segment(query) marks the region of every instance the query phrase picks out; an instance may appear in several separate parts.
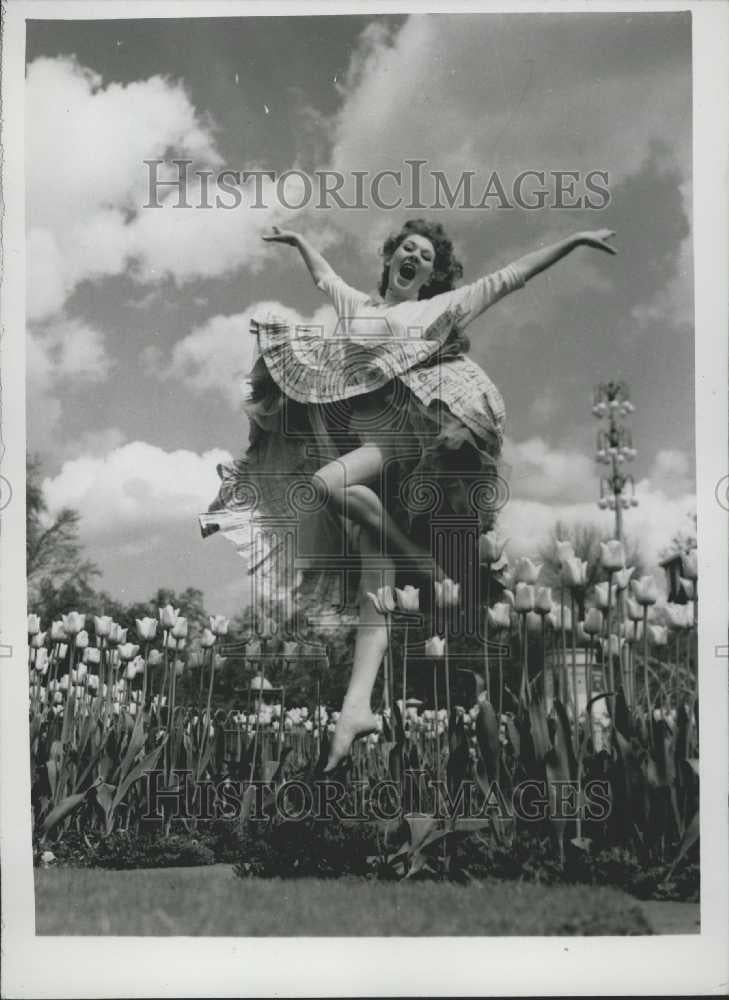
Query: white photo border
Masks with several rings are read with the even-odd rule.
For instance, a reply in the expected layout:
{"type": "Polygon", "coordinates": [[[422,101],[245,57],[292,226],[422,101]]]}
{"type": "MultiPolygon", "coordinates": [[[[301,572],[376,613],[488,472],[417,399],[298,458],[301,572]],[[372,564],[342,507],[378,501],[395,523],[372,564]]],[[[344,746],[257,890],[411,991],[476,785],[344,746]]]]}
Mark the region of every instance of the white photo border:
{"type": "Polygon", "coordinates": [[[729,981],[728,753],[727,618],[727,419],[729,227],[729,98],[724,77],[729,51],[729,5],[719,0],[672,3],[543,2],[479,3],[337,3],[140,0],[5,0],[2,45],[2,266],[0,412],[2,490],[0,494],[0,841],[2,868],[2,993],[14,997],[178,996],[553,995],[669,995],[726,992],[729,981]],[[448,12],[649,12],[689,10],[692,16],[695,276],[695,381],[699,576],[704,597],[699,622],[699,679],[702,745],[718,751],[701,755],[701,934],[624,938],[436,938],[339,938],[189,938],[35,937],[29,798],[28,728],[21,707],[27,700],[24,561],[25,423],[25,371],[24,108],[25,20],[202,17],[259,15],[448,12]]]}

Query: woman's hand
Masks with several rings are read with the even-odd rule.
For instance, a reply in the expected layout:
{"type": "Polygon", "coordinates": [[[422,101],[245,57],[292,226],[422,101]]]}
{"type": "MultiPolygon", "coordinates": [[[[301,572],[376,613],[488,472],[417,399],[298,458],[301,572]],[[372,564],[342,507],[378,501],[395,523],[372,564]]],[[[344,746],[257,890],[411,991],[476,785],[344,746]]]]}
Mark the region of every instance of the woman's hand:
{"type": "Polygon", "coordinates": [[[592,247],[614,255],[618,249],[609,242],[614,236],[616,232],[606,229],[599,229],[601,230],[583,232],[578,234],[578,240],[580,244],[592,247]]]}
{"type": "Polygon", "coordinates": [[[265,234],[261,237],[264,241],[281,243],[286,245],[297,246],[300,244],[300,236],[295,232],[287,230],[281,230],[278,226],[273,226],[270,234],[265,234]]]}

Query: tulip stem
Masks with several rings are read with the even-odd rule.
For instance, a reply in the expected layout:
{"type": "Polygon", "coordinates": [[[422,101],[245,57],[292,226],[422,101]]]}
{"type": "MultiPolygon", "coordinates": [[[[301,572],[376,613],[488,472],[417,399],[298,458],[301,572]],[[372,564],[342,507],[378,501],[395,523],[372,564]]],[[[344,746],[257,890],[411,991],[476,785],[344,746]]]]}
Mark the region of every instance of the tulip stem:
{"type": "Polygon", "coordinates": [[[403,662],[402,685],[402,720],[403,732],[405,732],[406,716],[407,680],[408,652],[408,639],[409,623],[406,618],[404,632],[403,662]]]}
{"type": "Polygon", "coordinates": [[[488,563],[487,568],[486,593],[486,602],[484,612],[484,643],[485,665],[485,679],[487,698],[491,703],[490,669],[489,668],[489,650],[488,627],[488,617],[490,605],[490,593],[491,567],[488,563]]]}
{"type": "MultiPolygon", "coordinates": [[[[210,676],[207,699],[206,711],[204,719],[204,725],[201,743],[200,758],[199,762],[202,762],[211,724],[211,708],[214,680],[214,647],[210,647],[209,653],[210,665],[210,676]]],[[[197,780],[199,781],[203,775],[197,774],[197,780]]]]}
{"type": "Polygon", "coordinates": [[[438,807],[438,793],[440,777],[440,744],[438,728],[439,728],[439,720],[438,715],[439,711],[437,673],[437,662],[434,658],[433,663],[433,685],[434,707],[434,727],[435,763],[436,782],[435,793],[435,804],[434,815],[437,815],[438,807]]]}
{"type": "Polygon", "coordinates": [[[644,675],[644,684],[648,719],[647,722],[647,731],[649,748],[652,748],[653,741],[652,736],[653,717],[650,693],[648,657],[648,635],[647,631],[648,609],[647,605],[644,605],[643,620],[643,653],[644,675]]]}
{"type": "Polygon", "coordinates": [[[576,648],[576,628],[574,591],[571,589],[570,594],[571,625],[572,624],[571,634],[572,642],[572,685],[574,733],[574,739],[575,753],[578,753],[579,741],[578,701],[577,690],[576,648]]]}
{"type": "Polygon", "coordinates": [[[612,586],[613,570],[608,570],[607,602],[606,638],[607,650],[607,661],[609,684],[609,689],[611,693],[615,693],[615,682],[611,636],[612,598],[612,586]]]}
{"type": "Polygon", "coordinates": [[[561,638],[562,653],[560,665],[560,688],[559,695],[565,706],[568,704],[569,694],[567,679],[567,648],[566,644],[565,611],[564,586],[560,586],[560,598],[561,612],[560,616],[561,638]]]}
{"type": "Polygon", "coordinates": [[[524,705],[528,705],[529,701],[528,672],[528,644],[527,621],[527,612],[521,612],[522,618],[522,673],[520,689],[520,699],[524,705]]]}
{"type": "Polygon", "coordinates": [[[446,621],[444,636],[444,655],[445,667],[446,697],[447,724],[450,728],[451,708],[451,700],[450,677],[449,659],[448,636],[448,626],[446,621]]]}

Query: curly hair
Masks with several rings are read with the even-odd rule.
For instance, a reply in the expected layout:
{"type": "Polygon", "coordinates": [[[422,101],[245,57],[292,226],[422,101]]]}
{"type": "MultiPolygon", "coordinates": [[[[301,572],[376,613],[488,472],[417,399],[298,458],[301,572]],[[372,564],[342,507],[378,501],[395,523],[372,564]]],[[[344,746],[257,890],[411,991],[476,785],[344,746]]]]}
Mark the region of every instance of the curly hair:
{"type": "Polygon", "coordinates": [[[411,235],[419,235],[428,239],[433,245],[435,253],[434,266],[430,281],[419,290],[419,299],[426,299],[453,289],[456,281],[463,276],[463,268],[461,262],[455,257],[452,241],[447,237],[441,224],[421,219],[416,219],[405,222],[399,233],[388,236],[383,246],[382,253],[385,260],[378,290],[382,298],[386,294],[389,281],[389,260],[402,241],[411,235]]]}

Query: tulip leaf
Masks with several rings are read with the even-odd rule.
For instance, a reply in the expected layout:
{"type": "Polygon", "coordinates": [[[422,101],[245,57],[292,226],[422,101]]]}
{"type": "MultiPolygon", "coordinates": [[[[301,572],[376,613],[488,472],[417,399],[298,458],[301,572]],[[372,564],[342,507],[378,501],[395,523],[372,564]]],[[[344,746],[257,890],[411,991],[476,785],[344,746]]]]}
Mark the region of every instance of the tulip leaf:
{"type": "Polygon", "coordinates": [[[145,772],[154,768],[156,764],[164,745],[164,739],[158,746],[148,754],[128,772],[117,788],[112,805],[112,817],[114,812],[126,794],[129,788],[145,774],[145,772]]]}
{"type": "Polygon", "coordinates": [[[493,707],[489,701],[482,701],[479,705],[479,712],[476,718],[475,729],[478,746],[485,771],[486,784],[499,779],[499,763],[501,746],[499,736],[499,724],[493,707]]]}
{"type": "Polygon", "coordinates": [[[551,747],[543,699],[539,698],[530,700],[528,710],[530,729],[536,760],[541,763],[546,757],[551,747]]]}
{"type": "Polygon", "coordinates": [[[87,796],[87,792],[84,792],[70,795],[63,799],[46,817],[41,828],[45,837],[57,824],[61,822],[84,802],[87,796]]]}

